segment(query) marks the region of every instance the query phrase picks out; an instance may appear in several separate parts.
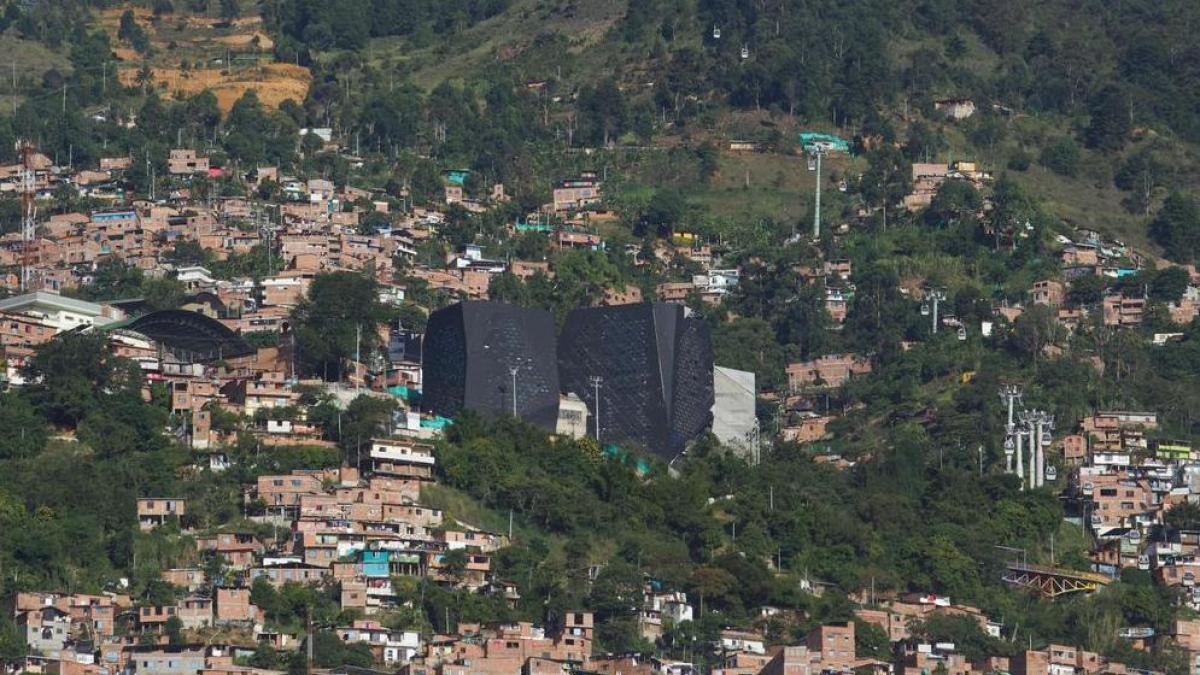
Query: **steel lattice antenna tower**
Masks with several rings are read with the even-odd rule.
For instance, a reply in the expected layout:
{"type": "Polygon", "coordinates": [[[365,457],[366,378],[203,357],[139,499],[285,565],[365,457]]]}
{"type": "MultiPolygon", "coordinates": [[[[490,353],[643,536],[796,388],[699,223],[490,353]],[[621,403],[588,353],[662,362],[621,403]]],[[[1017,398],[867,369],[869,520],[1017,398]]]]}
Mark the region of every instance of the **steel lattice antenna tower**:
{"type": "Polygon", "coordinates": [[[22,160],[23,172],[21,240],[22,238],[20,287],[22,292],[29,292],[32,275],[30,249],[35,239],[35,208],[34,203],[36,191],[36,178],[33,163],[34,148],[32,144],[26,141],[19,143],[22,160]]]}

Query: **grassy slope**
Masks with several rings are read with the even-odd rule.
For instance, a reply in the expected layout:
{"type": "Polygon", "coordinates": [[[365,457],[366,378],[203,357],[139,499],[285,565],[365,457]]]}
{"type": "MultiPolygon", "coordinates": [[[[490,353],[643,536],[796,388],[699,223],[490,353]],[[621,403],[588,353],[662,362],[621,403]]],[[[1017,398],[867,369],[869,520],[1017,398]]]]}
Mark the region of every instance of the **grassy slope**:
{"type": "Polygon", "coordinates": [[[558,33],[567,37],[571,44],[569,50],[573,56],[585,55],[586,60],[604,60],[605,49],[594,49],[624,13],[626,4],[623,0],[570,0],[563,2],[548,0],[515,0],[505,13],[469,28],[461,35],[447,42],[438,42],[426,47],[414,48],[408,40],[399,38],[382,38],[373,40],[367,54],[368,61],[377,67],[389,62],[411,70],[413,82],[428,91],[442,81],[459,79],[492,61],[517,53],[541,34],[558,33]]]}
{"type": "MultiPolygon", "coordinates": [[[[462,80],[500,59],[513,59],[542,35],[555,33],[565,37],[569,46],[549,66],[543,61],[526,73],[528,80],[551,75],[559,64],[568,88],[610,73],[635,82],[647,59],[640,49],[610,38],[626,9],[626,0],[514,0],[508,10],[453,37],[417,47],[407,38],[381,38],[372,40],[363,55],[371,65],[404,73],[426,91],[446,80],[462,80]]],[[[692,203],[708,208],[714,220],[754,220],[768,218],[785,222],[806,218],[811,208],[813,176],[803,158],[789,153],[722,153],[719,170],[710,186],[688,185],[683,189],[692,203]]],[[[1071,225],[1094,228],[1148,251],[1156,250],[1147,240],[1144,218],[1127,212],[1121,203],[1125,195],[1111,186],[1111,177],[1113,160],[1089,155],[1080,177],[1061,177],[1035,164],[1028,172],[1009,172],[1055,215],[1071,225]]],[[[942,125],[950,148],[935,160],[971,159],[998,173],[1018,144],[1035,153],[1046,140],[1068,133],[1071,121],[1034,117],[1013,121],[1007,142],[992,149],[975,148],[956,125],[942,125]]],[[[161,22],[152,33],[166,59],[212,57],[240,35],[251,34],[259,27],[249,13],[237,28],[218,28],[200,18],[181,14],[161,22]],[[175,49],[163,49],[170,40],[179,43],[175,49]],[[189,24],[182,32],[176,26],[189,24]]],[[[724,148],[729,139],[759,137],[765,126],[776,126],[789,139],[799,130],[822,127],[820,121],[771,118],[766,114],[739,112],[721,115],[713,127],[700,133],[724,148]]],[[[958,64],[982,78],[995,72],[999,58],[972,34],[965,34],[967,51],[958,64]]],[[[62,67],[66,60],[40,47],[4,49],[13,38],[0,35],[0,53],[13,53],[39,67],[62,67]]],[[[897,37],[889,49],[899,67],[916,49],[943,49],[940,39],[897,37]]],[[[102,13],[100,23],[113,30],[120,10],[102,13]]],[[[903,115],[903,102],[896,103],[895,116],[903,115]]],[[[938,89],[938,95],[955,95],[960,92],[938,89]]],[[[654,174],[641,177],[653,185],[654,174]]],[[[896,120],[902,137],[905,123],[896,120]]]]}
{"type": "Polygon", "coordinates": [[[719,171],[709,188],[695,191],[690,195],[691,201],[708,207],[715,218],[773,218],[777,220],[792,221],[800,218],[810,211],[815,178],[814,174],[808,171],[806,161],[801,157],[778,154],[756,153],[735,154],[726,152],[721,158],[719,171]]]}
{"type": "MultiPolygon", "coordinates": [[[[8,33],[0,34],[0,77],[0,112],[8,112],[12,110],[14,94],[12,83],[12,77],[14,66],[18,80],[17,93],[27,88],[20,85],[20,80],[27,78],[40,87],[43,75],[53,68],[66,75],[73,71],[70,62],[64,54],[53,51],[38,42],[20,38],[8,33]]],[[[16,95],[18,105],[23,100],[24,96],[16,95]]]]}

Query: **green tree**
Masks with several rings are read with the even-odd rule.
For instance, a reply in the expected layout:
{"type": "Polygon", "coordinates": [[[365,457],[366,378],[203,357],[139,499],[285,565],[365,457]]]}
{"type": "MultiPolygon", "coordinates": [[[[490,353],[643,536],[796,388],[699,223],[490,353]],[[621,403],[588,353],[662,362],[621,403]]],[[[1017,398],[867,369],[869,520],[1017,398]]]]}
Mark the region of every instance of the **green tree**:
{"type": "Polygon", "coordinates": [[[254,654],[249,657],[248,662],[252,667],[263,669],[278,669],[282,664],[280,656],[276,649],[269,642],[260,642],[256,648],[254,654]]]}
{"type": "Polygon", "coordinates": [[[1119,151],[1125,144],[1131,128],[1128,95],[1115,86],[1111,85],[1103,88],[1093,97],[1089,105],[1090,121],[1084,132],[1084,140],[1089,147],[1105,151],[1119,151]]]}
{"type": "Polygon", "coordinates": [[[177,280],[168,278],[156,279],[147,278],[143,281],[141,289],[143,299],[150,308],[158,310],[176,309],[183,305],[187,297],[186,288],[182,283],[177,280]]]}
{"type": "Polygon", "coordinates": [[[898,203],[912,188],[911,165],[899,150],[890,145],[870,152],[867,156],[869,165],[860,182],[860,190],[865,200],[872,205],[882,207],[886,226],[888,209],[898,203]]]}
{"type": "Polygon", "coordinates": [[[172,616],[167,621],[164,627],[164,631],[168,638],[168,643],[172,646],[179,646],[185,644],[185,639],[183,633],[183,622],[176,616],[172,616]]]}
{"type": "Polygon", "coordinates": [[[1057,324],[1053,310],[1043,305],[1034,305],[1029,307],[1015,322],[1011,336],[1012,344],[1022,353],[1026,355],[1036,362],[1046,346],[1054,343],[1061,333],[1061,327],[1057,324]]]}
{"type": "Polygon", "coordinates": [[[1092,305],[1101,301],[1107,286],[1105,278],[1099,275],[1087,274],[1076,278],[1071,282],[1067,296],[1069,302],[1076,306],[1085,305],[1092,305]]]}
{"type": "Polygon", "coordinates": [[[1039,160],[1041,164],[1057,174],[1070,177],[1076,176],[1079,171],[1081,155],[1078,145],[1069,137],[1064,137],[1046,146],[1042,150],[1039,160]]]}
{"type": "Polygon", "coordinates": [[[718,171],[720,155],[715,145],[711,141],[706,141],[698,147],[696,152],[699,163],[699,170],[702,180],[707,183],[711,181],[718,171]]]}
{"type": "Polygon", "coordinates": [[[358,643],[350,645],[342,642],[335,632],[321,629],[314,634],[313,658],[316,665],[323,668],[333,668],[341,666],[354,666],[362,668],[370,668],[375,662],[369,645],[358,643]]]}
{"type": "Polygon", "coordinates": [[[734,576],[724,569],[717,567],[702,567],[696,569],[691,575],[688,582],[690,592],[699,597],[701,616],[706,610],[706,603],[715,603],[719,608],[726,600],[727,595],[737,587],[738,581],[734,576]]]}
{"type": "Polygon", "coordinates": [[[27,458],[33,456],[42,450],[47,440],[47,433],[45,422],[37,414],[33,406],[22,396],[15,392],[0,393],[0,460],[27,458]]]}
{"type": "Polygon", "coordinates": [[[977,595],[980,582],[976,563],[971,557],[963,553],[946,535],[936,535],[932,539],[926,552],[926,563],[929,574],[938,590],[955,596],[973,597],[977,595]]]}
{"type": "Polygon", "coordinates": [[[177,264],[184,265],[204,264],[208,261],[209,255],[198,241],[190,239],[180,239],[175,244],[171,252],[167,255],[167,259],[177,264]]]}
{"type": "Polygon", "coordinates": [[[1153,300],[1161,302],[1178,302],[1186,291],[1190,283],[1190,275],[1184,267],[1172,266],[1157,272],[1149,285],[1149,297],[1153,300]]]}
{"type": "Polygon", "coordinates": [[[1200,207],[1192,196],[1181,192],[1174,192],[1167,197],[1160,211],[1150,225],[1149,232],[1151,237],[1164,249],[1166,257],[1177,262],[1186,263],[1194,260],[1200,248],[1200,207]]]}
{"type": "Polygon", "coordinates": [[[310,287],[308,296],[295,310],[293,317],[298,346],[298,359],[301,369],[311,374],[340,379],[347,360],[353,359],[357,351],[366,362],[381,345],[375,327],[388,317],[378,298],[378,286],[374,279],[366,275],[350,272],[336,272],[317,276],[310,287]]]}
{"type": "Polygon", "coordinates": [[[952,642],[956,645],[956,649],[973,662],[981,661],[986,658],[1004,653],[1004,647],[999,641],[986,634],[975,619],[969,617],[943,614],[931,614],[926,618],[909,627],[912,634],[928,641],[952,642]]]}
{"type": "Polygon", "coordinates": [[[140,269],[132,266],[117,258],[110,258],[99,263],[93,275],[92,283],[79,289],[79,297],[90,300],[110,300],[137,297],[140,293],[144,277],[140,269]]]}
{"type": "Polygon", "coordinates": [[[15,623],[9,621],[7,617],[2,617],[0,621],[0,669],[4,669],[21,666],[28,651],[24,634],[15,623]]]}
{"type": "Polygon", "coordinates": [[[388,398],[380,398],[361,394],[351,402],[343,415],[340,423],[341,435],[338,441],[349,457],[353,454],[356,460],[364,445],[369,443],[372,438],[385,434],[397,406],[396,400],[388,398]]]}
{"type": "Polygon", "coordinates": [[[614,560],[605,567],[593,583],[587,603],[594,609],[597,628],[597,639],[608,649],[615,651],[624,651],[635,647],[638,639],[636,621],[642,598],[642,577],[636,567],[621,560],[614,560]]]}
{"type": "Polygon", "coordinates": [[[1200,529],[1200,505],[1189,502],[1184,502],[1175,505],[1167,511],[1164,517],[1165,523],[1172,528],[1193,530],[1200,529]]]}
{"type": "Polygon", "coordinates": [[[461,583],[467,569],[468,557],[464,549],[455,549],[449,551],[442,556],[442,565],[446,572],[457,583],[461,583]]]}
{"type": "Polygon", "coordinates": [[[220,15],[223,20],[231,22],[239,18],[241,14],[240,0],[220,0],[220,15]]]}
{"type": "Polygon", "coordinates": [[[104,335],[100,333],[66,333],[39,347],[25,369],[25,375],[33,384],[29,388],[29,396],[36,408],[52,423],[75,427],[87,416],[97,411],[105,398],[120,392],[136,392],[140,398],[141,375],[137,366],[126,360],[112,356],[107,349],[104,335]]]}
{"type": "Polygon", "coordinates": [[[982,201],[978,192],[970,182],[963,180],[947,180],[939,188],[925,214],[925,218],[931,225],[948,226],[953,225],[965,218],[971,216],[981,208],[982,201]]]}
{"type": "Polygon", "coordinates": [[[907,158],[913,161],[933,161],[945,146],[945,141],[942,135],[928,125],[922,122],[914,122],[909,130],[908,137],[904,147],[904,153],[907,158]]]}
{"type": "Polygon", "coordinates": [[[139,30],[134,13],[132,9],[127,9],[120,16],[117,35],[119,40],[130,41],[137,30],[139,30]]]}
{"type": "Polygon", "coordinates": [[[885,661],[891,659],[891,641],[885,630],[876,624],[867,622],[856,618],[854,622],[855,628],[855,640],[856,656],[879,659],[885,661]]]}
{"type": "Polygon", "coordinates": [[[682,219],[686,208],[686,204],[681,194],[675,190],[658,190],[651,199],[633,231],[635,236],[642,237],[648,236],[665,237],[669,236],[682,219]]]}

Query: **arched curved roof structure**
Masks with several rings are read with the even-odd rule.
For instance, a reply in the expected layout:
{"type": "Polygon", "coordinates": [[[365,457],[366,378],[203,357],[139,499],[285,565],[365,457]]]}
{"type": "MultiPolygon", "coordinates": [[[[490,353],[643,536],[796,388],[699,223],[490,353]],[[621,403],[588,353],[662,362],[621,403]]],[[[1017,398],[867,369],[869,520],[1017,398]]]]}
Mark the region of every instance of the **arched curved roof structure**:
{"type": "Polygon", "coordinates": [[[144,315],[124,327],[138,332],[161,344],[178,355],[198,361],[207,361],[250,355],[256,350],[239,336],[217,320],[195,312],[180,310],[163,310],[144,315]]]}

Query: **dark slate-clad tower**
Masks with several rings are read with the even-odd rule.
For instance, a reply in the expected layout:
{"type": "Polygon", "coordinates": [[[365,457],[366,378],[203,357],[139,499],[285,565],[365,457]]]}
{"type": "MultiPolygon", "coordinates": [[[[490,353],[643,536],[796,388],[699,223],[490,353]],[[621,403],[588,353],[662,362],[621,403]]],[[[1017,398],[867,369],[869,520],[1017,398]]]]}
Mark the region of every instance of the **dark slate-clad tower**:
{"type": "Polygon", "coordinates": [[[600,442],[637,445],[661,457],[671,459],[710,425],[713,402],[713,357],[709,330],[702,320],[686,317],[683,306],[658,303],[577,309],[569,315],[559,341],[559,368],[563,391],[577,393],[596,415],[596,377],[600,377],[599,390],[600,442]]]}
{"type": "Polygon", "coordinates": [[[515,379],[516,414],[526,421],[552,431],[557,424],[559,393],[554,319],[548,312],[493,302],[464,302],[434,312],[428,321],[424,344],[422,408],[445,417],[454,417],[466,408],[491,417],[513,413],[515,379]]]}

